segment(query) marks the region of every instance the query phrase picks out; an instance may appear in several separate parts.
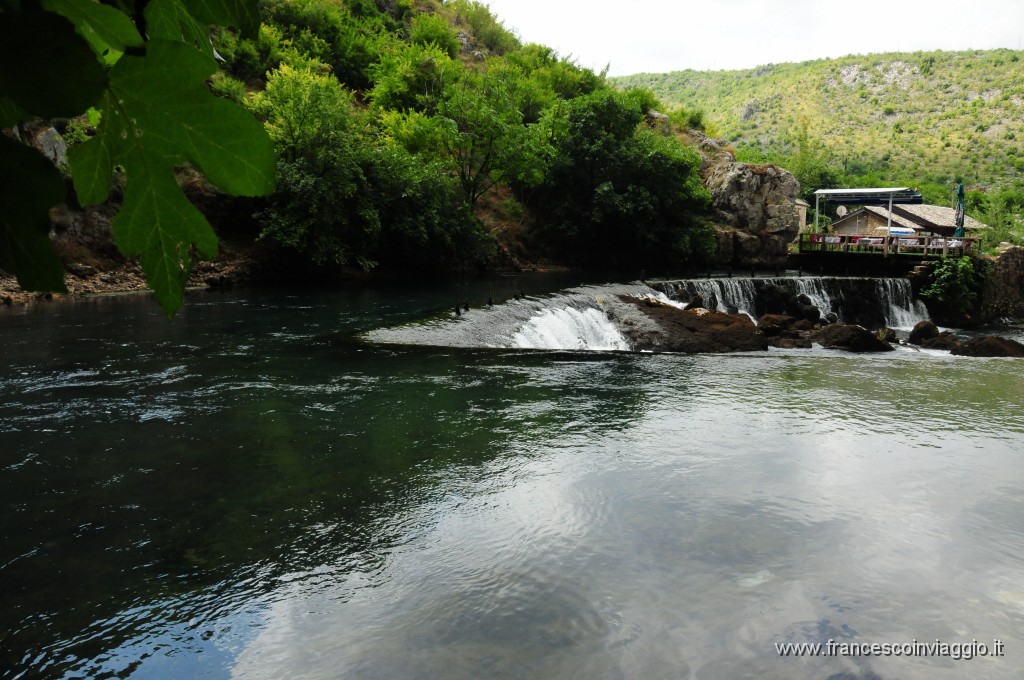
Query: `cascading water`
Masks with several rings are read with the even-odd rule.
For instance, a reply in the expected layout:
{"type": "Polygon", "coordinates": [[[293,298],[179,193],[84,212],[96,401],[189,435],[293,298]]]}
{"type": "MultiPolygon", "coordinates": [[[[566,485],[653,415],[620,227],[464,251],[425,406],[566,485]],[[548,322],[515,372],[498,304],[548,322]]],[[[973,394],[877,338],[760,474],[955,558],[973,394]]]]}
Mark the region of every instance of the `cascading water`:
{"type": "Polygon", "coordinates": [[[384,343],[466,347],[516,348],[559,350],[630,350],[629,343],[607,314],[607,309],[616,303],[619,295],[641,298],[648,297],[671,303],[665,295],[642,283],[598,286],[585,286],[542,297],[510,301],[491,307],[474,309],[457,318],[446,317],[398,327],[374,330],[364,335],[367,340],[384,343]]]}
{"type": "Polygon", "coordinates": [[[914,298],[912,288],[908,279],[877,279],[876,284],[879,298],[883,303],[885,318],[887,327],[899,330],[911,330],[918,322],[929,319],[927,309],[923,303],[914,298]]]}
{"type": "Polygon", "coordinates": [[[847,295],[864,295],[868,292],[863,286],[871,287],[871,297],[876,297],[880,308],[879,321],[894,329],[909,330],[918,322],[928,318],[927,310],[921,302],[914,299],[913,293],[909,280],[900,278],[872,279],[849,277],[766,277],[762,278],[736,278],[696,279],[660,282],[653,285],[675,299],[690,300],[699,294],[707,308],[729,313],[739,312],[746,314],[756,321],[764,310],[758,310],[758,297],[767,287],[774,287],[795,296],[804,295],[823,315],[835,314],[840,322],[849,323],[856,322],[850,309],[855,301],[846,299],[847,295]]]}
{"type": "Polygon", "coordinates": [[[699,294],[705,307],[727,313],[742,313],[756,321],[763,312],[763,295],[772,287],[792,296],[805,296],[824,315],[835,314],[840,322],[887,326],[906,331],[928,316],[924,305],[914,299],[909,281],[905,279],[872,279],[845,277],[782,277],[738,278],[699,279],[580,287],[547,296],[506,302],[492,307],[474,309],[457,318],[445,317],[393,328],[378,329],[364,335],[367,340],[384,343],[463,347],[519,348],[555,350],[630,350],[630,344],[613,319],[623,319],[623,304],[618,297],[651,298],[683,308],[699,294]],[[862,320],[868,307],[871,311],[869,320],[862,320]]]}
{"type": "Polygon", "coordinates": [[[520,348],[547,349],[629,350],[629,346],[622,334],[603,312],[595,308],[589,308],[581,310],[571,307],[545,310],[531,317],[522,328],[512,336],[512,346],[520,348]]]}

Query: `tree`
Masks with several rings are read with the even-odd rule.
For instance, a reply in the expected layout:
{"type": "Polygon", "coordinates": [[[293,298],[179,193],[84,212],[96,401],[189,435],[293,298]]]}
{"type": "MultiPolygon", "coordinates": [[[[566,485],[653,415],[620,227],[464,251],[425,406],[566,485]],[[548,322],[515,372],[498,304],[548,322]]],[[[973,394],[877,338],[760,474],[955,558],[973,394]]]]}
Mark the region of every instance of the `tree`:
{"type": "MultiPolygon", "coordinates": [[[[274,147],[260,124],[240,107],[212,94],[203,83],[216,69],[208,28],[210,24],[235,25],[244,35],[255,35],[260,20],[254,0],[152,0],[132,14],[88,0],[43,0],[39,3],[1,0],[0,5],[0,39],[10,52],[0,64],[0,128],[10,128],[35,118],[68,118],[94,110],[100,115],[99,134],[69,154],[70,170],[78,200],[87,206],[107,199],[116,167],[126,180],[125,200],[112,226],[115,243],[125,256],[139,255],[147,280],[168,317],[180,307],[194,247],[202,257],[215,257],[218,242],[206,219],[189,203],[175,181],[174,168],[189,162],[224,192],[239,195],[265,195],[274,188],[274,147]]],[[[48,240],[48,209],[66,198],[61,174],[32,149],[0,135],[0,267],[13,272],[25,289],[63,291],[63,268],[48,240]]]]}
{"type": "Polygon", "coordinates": [[[560,256],[595,264],[677,264],[705,254],[710,246],[708,230],[700,226],[692,217],[706,206],[709,197],[699,178],[700,156],[673,139],[638,127],[651,104],[649,92],[637,91],[622,93],[606,90],[569,101],[560,117],[548,121],[556,152],[533,200],[541,214],[534,235],[560,256]]]}
{"type": "Polygon", "coordinates": [[[446,89],[444,98],[439,105],[441,155],[459,180],[468,203],[474,207],[479,198],[498,182],[517,181],[532,184],[540,180],[545,155],[550,151],[544,139],[533,126],[524,126],[519,94],[525,83],[518,71],[513,69],[496,69],[484,72],[466,72],[446,89]]]}

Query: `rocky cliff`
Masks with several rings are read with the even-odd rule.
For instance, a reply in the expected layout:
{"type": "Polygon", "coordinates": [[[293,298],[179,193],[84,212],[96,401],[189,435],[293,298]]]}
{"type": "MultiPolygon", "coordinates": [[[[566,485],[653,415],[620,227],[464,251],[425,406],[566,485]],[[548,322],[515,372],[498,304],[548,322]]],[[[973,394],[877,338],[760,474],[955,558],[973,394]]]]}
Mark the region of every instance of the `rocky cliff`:
{"type": "Polygon", "coordinates": [[[712,217],[718,237],[718,254],[715,262],[718,266],[744,268],[750,267],[779,268],[785,264],[788,245],[795,239],[800,228],[800,214],[796,202],[799,197],[800,185],[791,173],[777,166],[740,163],[735,161],[733,153],[725,140],[715,140],[690,131],[690,141],[702,155],[701,177],[712,198],[712,217]]]}

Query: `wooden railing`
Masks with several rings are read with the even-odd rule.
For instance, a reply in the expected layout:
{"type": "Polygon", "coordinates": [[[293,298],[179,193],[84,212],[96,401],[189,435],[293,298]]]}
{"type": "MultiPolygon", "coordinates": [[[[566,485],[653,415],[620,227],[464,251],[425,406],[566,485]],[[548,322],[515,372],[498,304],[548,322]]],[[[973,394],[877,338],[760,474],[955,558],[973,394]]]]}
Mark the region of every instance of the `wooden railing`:
{"type": "Polygon", "coordinates": [[[982,239],[977,238],[930,236],[894,236],[799,234],[799,253],[843,253],[858,254],[907,255],[921,257],[946,257],[980,253],[982,246],[982,239]]]}

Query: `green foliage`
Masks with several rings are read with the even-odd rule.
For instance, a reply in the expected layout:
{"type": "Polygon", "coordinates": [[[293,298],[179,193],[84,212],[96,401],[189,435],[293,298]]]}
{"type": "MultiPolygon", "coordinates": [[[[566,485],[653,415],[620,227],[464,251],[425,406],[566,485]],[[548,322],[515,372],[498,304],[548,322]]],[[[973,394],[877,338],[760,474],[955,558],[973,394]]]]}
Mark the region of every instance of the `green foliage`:
{"type": "Polygon", "coordinates": [[[436,108],[447,81],[456,75],[458,66],[448,55],[433,43],[425,45],[396,42],[382,52],[379,63],[372,67],[371,71],[375,85],[368,96],[376,108],[387,110],[417,110],[433,112],[436,108]]]}
{"type": "Polygon", "coordinates": [[[524,126],[522,110],[515,104],[520,100],[525,82],[516,71],[506,69],[485,73],[465,72],[459,81],[447,89],[439,111],[441,156],[460,182],[467,202],[472,205],[498,181],[516,182],[530,187],[540,181],[546,156],[550,154],[550,147],[540,129],[535,126],[524,126]]]}
{"type": "Polygon", "coordinates": [[[265,208],[257,215],[263,237],[320,266],[354,265],[367,270],[379,264],[392,265],[440,266],[460,259],[471,260],[486,254],[486,238],[442,169],[411,155],[398,144],[389,141],[379,142],[362,133],[363,125],[348,93],[337,80],[325,75],[284,65],[269,76],[266,90],[253,98],[252,106],[264,121],[278,151],[279,187],[265,208]]]}
{"type": "Polygon", "coordinates": [[[931,271],[929,284],[921,292],[922,297],[940,303],[946,312],[962,315],[971,312],[978,298],[978,290],[981,284],[981,279],[974,260],[968,256],[958,258],[945,258],[938,262],[931,271]]]}
{"type": "Polygon", "coordinates": [[[390,16],[377,10],[373,2],[350,2],[342,4],[329,0],[265,0],[263,7],[267,21],[280,29],[284,40],[295,46],[299,52],[329,65],[337,78],[349,87],[362,90],[371,86],[371,68],[380,58],[381,45],[387,42],[386,36],[398,28],[390,16]]]}
{"type": "Polygon", "coordinates": [[[520,43],[517,37],[497,20],[485,4],[476,0],[453,0],[445,4],[454,11],[457,21],[469,27],[476,39],[488,50],[498,55],[502,55],[518,48],[520,43]]]}
{"type": "MultiPolygon", "coordinates": [[[[127,183],[123,204],[113,224],[114,240],[125,256],[140,255],[142,267],[162,307],[169,316],[178,309],[191,264],[190,248],[209,258],[216,253],[216,238],[205,219],[185,198],[175,179],[174,166],[189,162],[226,192],[243,195],[267,194],[273,187],[273,148],[262,127],[239,107],[210,93],[203,83],[216,69],[208,39],[194,27],[214,23],[232,24],[252,36],[259,22],[254,3],[238,0],[154,0],[145,9],[149,39],[144,41],[125,13],[87,0],[44,0],[45,11],[28,6],[1,14],[0,37],[13,54],[0,65],[0,124],[8,126],[32,116],[74,117],[97,104],[103,115],[97,136],[70,151],[69,161],[78,199],[85,206],[107,198],[115,166],[123,169],[127,183]]],[[[47,246],[45,210],[64,196],[58,173],[33,152],[16,145],[4,152],[0,181],[8,192],[3,202],[3,229],[0,265],[16,274],[23,288],[63,290],[63,279],[57,258],[47,246]]]]}
{"type": "Polygon", "coordinates": [[[431,45],[448,54],[450,58],[454,59],[458,57],[461,46],[448,22],[443,16],[435,14],[420,14],[413,18],[410,27],[410,41],[414,44],[427,46],[431,45]]]}
{"type": "Polygon", "coordinates": [[[812,138],[809,132],[809,124],[807,119],[802,119],[798,128],[794,141],[795,153],[780,164],[792,172],[801,185],[801,196],[806,200],[813,202],[813,193],[819,189],[835,188],[838,184],[837,174],[832,168],[829,152],[821,141],[812,138]]]}
{"type": "Polygon", "coordinates": [[[698,173],[700,162],[697,154],[674,140],[637,127],[645,116],[650,97],[642,93],[601,91],[570,101],[564,115],[564,124],[550,123],[556,151],[544,179],[532,197],[541,217],[533,235],[557,254],[580,262],[626,265],[660,265],[697,259],[710,248],[710,231],[693,220],[693,215],[705,207],[709,196],[702,187],[698,173]]]}
{"type": "Polygon", "coordinates": [[[794,132],[800,120],[806,120],[813,137],[823,146],[834,176],[844,185],[866,185],[858,177],[873,173],[883,184],[906,183],[912,186],[935,181],[934,176],[969,175],[969,182],[1004,188],[1024,179],[1024,163],[1018,164],[1013,156],[1020,148],[1005,142],[1010,133],[1017,137],[1024,128],[1024,111],[1019,107],[1020,67],[1012,61],[1015,51],[998,50],[855,56],[735,71],[682,71],[666,74],[645,74],[613,79],[618,88],[648,87],[668,105],[707,111],[706,123],[724,132],[738,149],[756,150],[775,162],[785,163],[794,153],[794,132]],[[839,171],[844,159],[850,163],[844,173],[839,171]]]}

